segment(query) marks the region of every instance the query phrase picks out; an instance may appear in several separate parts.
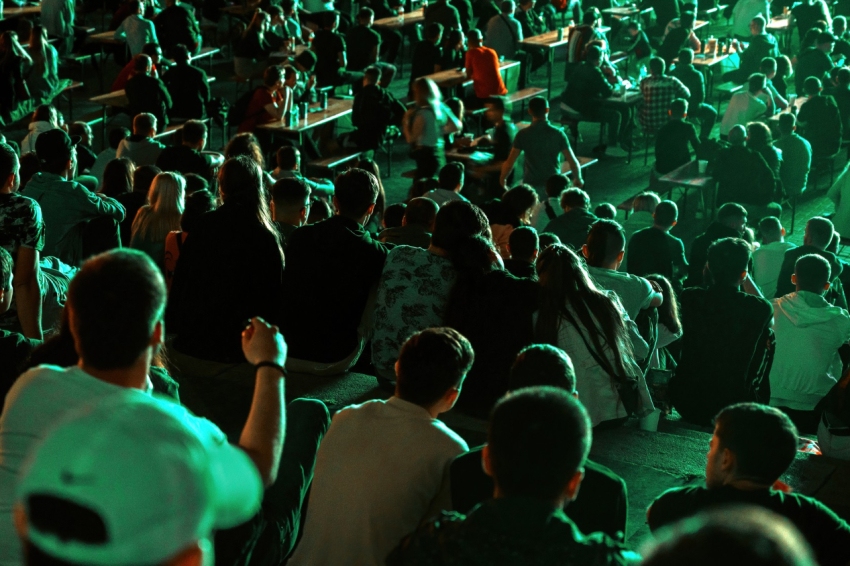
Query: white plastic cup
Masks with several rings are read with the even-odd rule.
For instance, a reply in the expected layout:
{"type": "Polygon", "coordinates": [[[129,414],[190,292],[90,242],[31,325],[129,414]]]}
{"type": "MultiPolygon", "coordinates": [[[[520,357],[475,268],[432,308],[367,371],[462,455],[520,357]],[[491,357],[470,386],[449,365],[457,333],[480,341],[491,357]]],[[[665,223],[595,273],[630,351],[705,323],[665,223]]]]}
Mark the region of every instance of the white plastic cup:
{"type": "Polygon", "coordinates": [[[698,163],[698,170],[700,174],[705,174],[707,170],[708,161],[706,160],[699,160],[698,163]]]}

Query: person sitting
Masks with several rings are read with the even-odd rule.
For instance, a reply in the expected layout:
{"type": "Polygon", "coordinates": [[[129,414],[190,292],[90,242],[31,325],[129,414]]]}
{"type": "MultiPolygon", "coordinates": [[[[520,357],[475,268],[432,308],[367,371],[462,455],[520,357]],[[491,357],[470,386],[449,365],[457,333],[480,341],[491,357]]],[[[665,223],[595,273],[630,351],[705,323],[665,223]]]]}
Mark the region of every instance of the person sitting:
{"type": "Polygon", "coordinates": [[[708,247],[708,257],[705,267],[709,287],[685,289],[680,296],[683,331],[681,360],[670,383],[670,392],[673,405],[686,421],[706,427],[720,409],[736,402],[767,400],[768,388],[765,359],[769,352],[773,309],[754,286],[748,272],[750,257],[750,247],[745,241],[737,238],[722,238],[708,247]],[[738,290],[743,284],[747,292],[738,290]]]}
{"type": "Polygon", "coordinates": [[[56,108],[49,104],[37,106],[32,114],[31,119],[27,127],[29,131],[20,143],[21,155],[35,151],[35,142],[40,134],[47,131],[58,128],[58,120],[56,108]]]}
{"type": "Polygon", "coordinates": [[[444,512],[433,522],[423,525],[403,540],[388,558],[387,565],[394,566],[423,563],[444,564],[482,560],[488,563],[504,562],[506,556],[522,556],[524,561],[546,563],[627,563],[638,557],[604,534],[598,533],[585,537],[563,511],[578,495],[591,443],[590,421],[583,405],[564,390],[551,387],[523,388],[499,401],[491,416],[487,443],[481,452],[481,466],[494,481],[493,497],[470,511],[468,516],[455,512],[444,512]],[[523,529],[516,529],[515,520],[520,515],[525,518],[523,529]]]}
{"type": "Polygon", "coordinates": [[[390,126],[399,127],[407,108],[400,101],[381,85],[382,70],[376,66],[369,66],[364,71],[362,88],[354,97],[352,116],[352,124],[356,129],[352,135],[352,139],[359,150],[376,150],[380,148],[388,135],[387,130],[390,126]]]}
{"type": "Polygon", "coordinates": [[[696,20],[696,15],[690,11],[684,11],[678,19],[678,25],[674,25],[675,20],[671,21],[666,28],[661,44],[658,48],[657,53],[658,57],[664,60],[665,64],[668,66],[672,65],[676,57],[683,48],[687,47],[697,52],[701,52],[701,44],[694,31],[694,27],[696,20]]]}
{"type": "Polygon", "coordinates": [[[846,349],[850,340],[850,316],[845,309],[830,304],[822,297],[832,281],[829,262],[818,254],[808,254],[800,257],[796,262],[792,279],[797,291],[773,300],[774,314],[774,330],[776,337],[776,352],[770,374],[771,406],[777,407],[788,415],[803,434],[816,434],[821,412],[816,407],[842,376],[842,360],[838,349],[846,349]],[[799,360],[807,360],[804,365],[799,360]]]}
{"type": "Polygon", "coordinates": [[[754,73],[760,72],[761,63],[764,58],[777,58],[780,54],[778,43],[774,36],[765,32],[766,22],[765,16],[759,14],[750,20],[749,25],[750,36],[746,47],[740,54],[740,63],[738,69],[725,74],[723,78],[742,85],[754,73]]]}
{"type": "MultiPolygon", "coordinates": [[[[41,338],[31,338],[20,332],[0,329],[0,353],[5,361],[0,368],[0,402],[5,401],[6,395],[19,374],[23,365],[29,358],[32,351],[42,344],[41,338]]],[[[0,247],[0,315],[5,314],[12,306],[15,297],[13,283],[13,279],[16,268],[11,254],[5,247],[0,247]]],[[[41,334],[40,321],[39,322],[39,334],[41,334]]],[[[0,152],[5,152],[4,148],[0,148],[0,152]]],[[[22,257],[22,261],[26,259],[22,257]]]]}
{"type": "Polygon", "coordinates": [[[30,56],[18,41],[16,32],[8,30],[0,34],[0,121],[4,126],[23,117],[25,110],[24,104],[28,99],[24,90],[24,66],[32,63],[30,56]]]}
{"type": "Polygon", "coordinates": [[[577,390],[590,415],[592,425],[618,426],[630,416],[644,418],[655,411],[642,373],[634,358],[648,355],[648,345],[636,336],[632,338],[626,328],[631,321],[616,296],[601,290],[596,286],[576,253],[562,245],[553,245],[540,252],[536,265],[541,288],[540,308],[536,316],[535,337],[538,342],[551,344],[571,353],[576,372],[577,390]],[[627,392],[625,379],[635,378],[634,388],[627,392]]]}
{"type": "Polygon", "coordinates": [[[416,44],[413,50],[411,65],[410,81],[409,92],[412,92],[414,82],[419,78],[427,76],[440,71],[441,70],[442,51],[440,45],[442,40],[443,30],[443,26],[438,23],[434,23],[425,26],[425,30],[424,39],[416,44]]]}
{"type": "Polygon", "coordinates": [[[200,51],[202,40],[199,21],[196,17],[194,8],[191,4],[185,4],[179,0],[166,0],[165,7],[154,19],[154,24],[162,46],[169,58],[176,59],[177,45],[183,45],[191,53],[196,54],[200,51]]]}
{"type": "Polygon", "coordinates": [[[516,277],[537,280],[537,275],[535,267],[535,262],[539,253],[539,238],[536,230],[529,226],[520,226],[512,231],[509,237],[508,250],[511,258],[504,260],[505,269],[510,273],[516,277]]]}
{"type": "Polygon", "coordinates": [[[462,69],[465,64],[466,40],[464,33],[459,29],[449,29],[443,36],[443,42],[441,46],[442,52],[440,63],[441,70],[462,69]]]}
{"type": "Polygon", "coordinates": [[[223,160],[222,156],[203,152],[207,141],[207,127],[204,122],[197,120],[189,120],[182,127],[182,144],[178,146],[170,146],[163,149],[156,161],[156,166],[163,171],[172,171],[184,174],[194,173],[208,180],[212,180],[213,169],[220,165],[223,160]]]}
{"type": "MultiPolygon", "coordinates": [[[[565,190],[571,187],[570,179],[566,175],[560,174],[551,176],[546,182],[545,187],[545,197],[541,199],[538,205],[531,214],[530,225],[536,229],[540,233],[544,232],[548,227],[549,223],[556,218],[564,214],[564,210],[561,206],[560,197],[565,190]]],[[[587,205],[589,207],[589,196],[587,205]]]]}
{"type": "Polygon", "coordinates": [[[796,92],[809,94],[807,89],[805,89],[805,81],[811,77],[818,79],[818,81],[824,81],[833,67],[833,63],[830,57],[835,43],[835,38],[830,32],[823,32],[817,36],[815,45],[803,50],[797,58],[797,64],[794,71],[796,92]]]}
{"type": "Polygon", "coordinates": [[[836,103],[832,96],[822,94],[822,88],[821,81],[813,76],[805,80],[805,91],[808,97],[801,107],[797,119],[797,124],[803,137],[811,144],[812,156],[815,160],[830,158],[839,152],[843,135],[841,117],[836,103]]]}
{"type": "Polygon", "coordinates": [[[522,48],[520,44],[524,39],[522,27],[514,15],[517,6],[513,0],[505,0],[501,2],[501,12],[489,18],[486,23],[485,46],[495,51],[500,58],[513,59],[522,48]]]}
{"type": "MultiPolygon", "coordinates": [[[[79,121],[71,123],[68,127],[68,132],[71,137],[76,136],[80,138],[80,142],[77,145],[78,175],[82,176],[93,177],[90,172],[97,159],[97,155],[92,148],[94,137],[91,127],[86,122],[79,121]]],[[[94,177],[99,181],[101,180],[94,177]]]]}
{"type": "Polygon", "coordinates": [[[306,224],[311,204],[311,189],[304,179],[292,177],[279,179],[271,188],[270,213],[281,237],[281,246],[285,251],[290,236],[297,228],[306,224]]]}
{"type": "Polygon", "coordinates": [[[169,112],[171,118],[178,121],[189,119],[204,120],[207,115],[206,109],[211,99],[210,89],[206,72],[200,68],[190,63],[190,52],[186,46],[179,44],[172,49],[175,64],[165,72],[162,79],[172,99],[172,106],[169,112]]]}
{"type": "Polygon", "coordinates": [[[687,99],[688,105],[686,111],[698,121],[700,125],[699,137],[701,141],[707,140],[710,136],[717,119],[718,112],[710,105],[705,103],[706,95],[705,78],[703,73],[695,69],[693,65],[694,53],[692,49],[687,48],[680,51],[674,68],[670,71],[669,76],[678,79],[688,90],[691,96],[687,99]]]}
{"type": "Polygon", "coordinates": [[[468,340],[456,330],[442,327],[426,329],[413,335],[403,345],[395,366],[397,377],[394,394],[388,401],[374,400],[344,408],[335,415],[319,449],[303,536],[288,564],[295,566],[314,563],[339,564],[351,561],[362,564],[383,564],[399,540],[439,510],[451,507],[447,471],[453,459],[468,450],[467,443],[436,417],[454,407],[474,358],[474,352],[468,340]],[[375,472],[381,469],[392,469],[393,473],[382,482],[375,482],[375,472]],[[340,504],[355,520],[340,522],[340,504]],[[364,450],[371,454],[370,458],[357,458],[364,450]],[[415,442],[416,450],[411,453],[410,442],[415,442]]]}
{"type": "Polygon", "coordinates": [[[811,166],[813,154],[810,142],[796,133],[796,126],[797,118],[793,113],[782,113],[779,117],[779,127],[780,137],[773,145],[782,152],[782,160],[779,172],[783,190],[788,196],[795,198],[803,193],[807,185],[808,176],[811,166]]]}
{"type": "Polygon", "coordinates": [[[774,147],[770,128],[762,122],[751,122],[746,126],[747,134],[746,147],[754,151],[762,156],[773,174],[778,188],[780,180],[780,171],[782,159],[782,155],[781,151],[774,147]]]}
{"type": "Polygon", "coordinates": [[[101,194],[94,194],[72,178],[76,166],[76,138],[72,139],[62,129],[54,129],[40,135],[36,143],[36,153],[41,163],[41,170],[32,177],[26,186],[23,194],[40,203],[45,223],[44,255],[57,257],[64,263],[77,267],[83,261],[83,233],[84,223],[100,217],[119,222],[125,218],[125,208],[114,199],[101,194]]]}
{"type": "Polygon", "coordinates": [[[640,22],[636,21],[630,19],[626,26],[626,31],[628,35],[625,52],[629,55],[628,63],[629,67],[639,69],[646,66],[652,54],[652,48],[649,39],[640,22]]]}
{"type": "Polygon", "coordinates": [[[603,51],[597,45],[590,45],[584,60],[573,72],[561,97],[562,109],[594,121],[604,122],[608,129],[608,145],[596,149],[615,157],[626,157],[630,146],[633,121],[631,111],[605,105],[604,101],[614,94],[613,89],[601,70],[603,51]]]}
{"type": "Polygon", "coordinates": [[[689,259],[688,277],[685,283],[685,287],[696,287],[705,285],[704,270],[707,259],[707,251],[714,242],[723,238],[739,238],[746,234],[747,210],[738,203],[727,203],[719,207],[717,214],[717,219],[709,225],[705,232],[697,237],[692,244],[689,259]]]}
{"type": "Polygon", "coordinates": [[[782,484],[777,482],[795,459],[798,441],[798,431],[789,418],[777,409],[753,403],[741,403],[723,408],[716,417],[706,467],[706,486],[675,488],[667,491],[654,500],[648,511],[647,520],[652,531],[700,512],[732,504],[746,504],[768,509],[788,519],[801,532],[816,555],[818,563],[826,565],[845,564],[850,558],[850,526],[822,503],[808,496],[781,489],[782,484]]]}
{"type": "Polygon", "coordinates": [[[737,125],[744,126],[768,113],[768,105],[761,97],[765,97],[766,77],[760,73],[755,73],[749,77],[747,91],[735,93],[732,97],[721,121],[720,132],[722,138],[729,136],[731,130],[737,125]]]}
{"type": "Polygon", "coordinates": [[[287,250],[287,267],[283,279],[283,297],[299,297],[297,304],[306,309],[303,315],[296,314],[293,303],[282,323],[281,328],[290,345],[291,356],[287,363],[291,370],[320,375],[332,375],[344,372],[357,361],[366,342],[360,328],[370,289],[376,284],[383,268],[388,250],[383,244],[374,241],[363,227],[374,209],[378,193],[377,181],[373,175],[361,169],[351,169],[336,178],[333,201],[338,214],[327,221],[304,227],[290,235],[287,250]],[[326,324],[332,318],[335,322],[331,330],[326,324]]]}
{"type": "Polygon", "coordinates": [[[132,117],[142,113],[149,113],[156,117],[158,124],[164,127],[168,124],[168,116],[173,104],[170,93],[161,79],[151,76],[151,69],[152,65],[150,57],[144,54],[139,54],[134,59],[135,74],[128,80],[125,89],[128,102],[128,111],[132,117]]]}
{"type": "Polygon", "coordinates": [[[807,222],[802,246],[792,248],[786,251],[778,277],[775,298],[779,298],[795,291],[791,279],[797,260],[804,255],[811,254],[818,254],[830,263],[831,270],[832,284],[826,295],[829,302],[837,305],[846,308],[846,302],[840,278],[843,270],[842,264],[834,254],[826,249],[832,240],[835,232],[832,222],[828,219],[816,215],[807,222]]]}
{"type": "MultiPolygon", "coordinates": [[[[150,75],[157,78],[161,78],[160,71],[164,72],[168,68],[162,64],[163,53],[159,43],[148,43],[143,46],[141,54],[149,55],[152,64],[151,68],[150,75]]],[[[112,92],[125,89],[127,81],[136,73],[135,68],[135,58],[131,58],[121,70],[113,82],[111,88],[112,92]]]]}
{"type": "Polygon", "coordinates": [[[591,45],[596,45],[602,49],[604,56],[608,51],[607,36],[599,29],[602,25],[602,14],[597,8],[593,7],[582,13],[581,24],[573,26],[569,29],[567,52],[568,65],[565,69],[565,79],[569,81],[575,65],[586,60],[587,52],[591,45]]]}
{"type": "Polygon", "coordinates": [[[773,298],[776,294],[778,279],[785,253],[796,246],[789,242],[784,241],[786,232],[778,217],[770,216],[761,219],[758,226],[761,237],[761,245],[752,254],[753,266],[753,280],[766,298],[773,298]]]}
{"type": "Polygon", "coordinates": [[[821,30],[826,29],[831,24],[832,20],[829,8],[823,0],[807,0],[793,4],[791,11],[791,15],[789,26],[798,28],[800,42],[802,43],[806,35],[814,28],[821,30]]]}
{"type": "Polygon", "coordinates": [[[169,232],[180,230],[180,221],[184,208],[185,191],[186,181],[180,174],[165,172],[157,175],[151,184],[147,200],[148,204],[140,208],[132,224],[130,247],[146,252],[156,264],[159,269],[164,271],[165,253],[165,239],[169,232]]]}
{"type": "Polygon", "coordinates": [[[455,162],[445,164],[440,170],[438,178],[438,187],[426,192],[421,196],[431,199],[441,207],[450,202],[456,200],[466,201],[467,199],[460,194],[463,189],[465,180],[465,168],[463,163],[455,162]]]}
{"type": "Polygon", "coordinates": [[[467,89],[466,98],[467,106],[471,109],[481,108],[487,100],[494,96],[506,95],[508,92],[502,79],[500,71],[499,56],[495,50],[482,45],[482,33],[476,29],[472,29],[467,34],[469,45],[465,57],[465,66],[467,79],[473,82],[471,89],[467,89]]]}
{"type": "Polygon", "coordinates": [[[617,214],[617,209],[613,204],[609,203],[599,203],[594,209],[593,214],[601,219],[616,220],[617,214]]]}
{"type": "Polygon", "coordinates": [[[363,73],[346,69],[348,64],[346,44],[344,38],[337,30],[339,23],[339,13],[335,11],[324,12],[322,20],[323,28],[317,31],[311,46],[317,57],[316,68],[316,78],[318,87],[339,86],[349,84],[354,85],[355,90],[359,90],[359,86],[363,79],[363,73]]]}
{"type": "Polygon", "coordinates": [[[563,244],[568,246],[575,251],[581,250],[591,226],[598,219],[588,209],[590,205],[590,197],[586,192],[578,188],[570,188],[561,192],[559,204],[564,213],[549,221],[545,231],[555,234],[563,244]]]}
{"type": "Polygon", "coordinates": [[[245,116],[239,126],[238,133],[252,132],[259,125],[282,120],[287,113],[291,111],[294,103],[294,97],[292,89],[284,85],[284,71],[279,65],[273,65],[266,68],[263,74],[263,86],[256,88],[247,108],[245,116]]]}
{"type": "Polygon", "coordinates": [[[349,57],[347,67],[348,71],[357,71],[362,72],[372,66],[381,70],[379,80],[381,87],[386,88],[391,84],[397,70],[393,64],[379,60],[382,44],[382,36],[372,28],[375,17],[374,11],[368,7],[362,7],[358,13],[357,18],[357,25],[350,27],[345,37],[349,57]]]}
{"type": "Polygon", "coordinates": [[[765,57],[761,63],[758,72],[764,74],[766,78],[765,96],[770,104],[769,109],[769,114],[773,114],[787,109],[789,104],[787,99],[780,93],[778,88],[774,85],[774,81],[777,77],[778,71],[778,66],[777,59],[770,57],[765,57]]]}
{"type": "Polygon", "coordinates": [[[333,182],[328,179],[320,178],[307,178],[300,174],[301,156],[300,151],[293,146],[287,145],[282,145],[276,153],[276,163],[277,167],[272,171],[272,177],[277,180],[288,178],[295,178],[304,181],[310,188],[312,193],[326,197],[332,196],[334,189],[333,182]]]}
{"type": "Polygon", "coordinates": [[[158,43],[155,26],[153,22],[143,17],[144,11],[144,3],[139,0],[130,0],[129,5],[130,15],[125,18],[114,32],[114,39],[121,41],[126,41],[131,56],[134,57],[142,53],[143,47],[149,43],[158,43]]]}
{"type": "Polygon", "coordinates": [[[668,113],[672,102],[677,98],[689,98],[691,93],[680,80],[672,76],[665,75],[666,65],[665,61],[657,56],[650,60],[650,75],[640,82],[640,88],[643,99],[640,115],[640,123],[645,132],[655,134],[668,120],[668,113]]]}
{"type": "Polygon", "coordinates": [[[261,10],[256,10],[248,26],[237,41],[233,49],[235,73],[238,77],[249,79],[264,71],[267,67],[267,60],[274,49],[266,36],[271,23],[269,14],[261,10]]]}
{"type": "Polygon", "coordinates": [[[781,216],[781,208],[777,203],[777,181],[772,170],[762,155],[745,145],[746,131],[742,125],[736,125],[730,131],[728,136],[730,145],[717,151],[712,174],[717,182],[717,204],[723,204],[734,201],[744,205],[754,221],[768,215],[781,216]]]}
{"type": "Polygon", "coordinates": [[[660,306],[663,301],[662,294],[645,279],[635,275],[618,271],[625,253],[626,239],[622,227],[614,221],[606,220],[598,220],[591,226],[586,242],[582,247],[582,253],[587,262],[587,271],[598,288],[607,291],[612,291],[616,294],[629,318],[635,320],[642,310],[660,306]]]}
{"type": "Polygon", "coordinates": [[[29,87],[31,96],[34,100],[49,103],[55,98],[70,81],[60,79],[58,75],[59,55],[55,47],[48,42],[47,31],[43,25],[37,25],[32,28],[28,50],[32,63],[32,68],[28,70],[27,83],[29,87]]]}
{"type": "Polygon", "coordinates": [[[132,160],[137,167],[148,165],[154,165],[165,147],[162,143],[154,139],[157,132],[157,118],[149,113],[140,113],[133,118],[133,134],[122,140],[119,145],[116,154],[117,158],[127,157],[132,160]]]}
{"type": "Polygon", "coordinates": [[[379,242],[416,247],[427,250],[430,246],[437,214],[440,207],[432,198],[419,197],[410,200],[405,208],[400,226],[394,227],[388,227],[381,231],[378,237],[379,242]]]}
{"type": "Polygon", "coordinates": [[[104,150],[97,154],[96,159],[94,163],[89,170],[89,175],[93,176],[99,181],[101,181],[105,167],[111,160],[117,158],[117,151],[122,141],[131,135],[130,130],[123,127],[116,127],[110,129],[107,135],[107,146],[104,150]]]}
{"type": "Polygon", "coordinates": [[[657,206],[662,201],[656,192],[648,191],[638,194],[632,201],[631,206],[631,213],[622,225],[625,234],[626,240],[629,240],[634,233],[645,228],[652,227],[654,223],[653,215],[657,206]]]}
{"type": "Polygon", "coordinates": [[[684,119],[688,116],[688,102],[683,99],[676,99],[671,103],[668,122],[656,133],[655,148],[656,161],[653,171],[658,176],[664,175],[692,161],[688,145],[693,148],[695,155],[699,150],[700,142],[697,138],[696,130],[692,124],[684,119]]]}
{"type": "Polygon", "coordinates": [[[687,274],[688,265],[682,240],[670,234],[670,230],[677,224],[678,214],[677,206],[673,201],[665,200],[658,204],[653,214],[654,226],[637,231],[629,240],[627,253],[628,261],[628,272],[641,277],[653,274],[660,274],[667,278],[672,284],[674,289],[678,292],[682,291],[684,278],[687,274]]]}

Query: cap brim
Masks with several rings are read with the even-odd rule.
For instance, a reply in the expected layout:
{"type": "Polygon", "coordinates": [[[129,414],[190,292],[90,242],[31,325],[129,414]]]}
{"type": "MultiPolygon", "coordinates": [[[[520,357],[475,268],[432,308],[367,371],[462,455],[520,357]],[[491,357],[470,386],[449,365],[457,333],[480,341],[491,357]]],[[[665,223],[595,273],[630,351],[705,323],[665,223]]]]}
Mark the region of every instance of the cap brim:
{"type": "Polygon", "coordinates": [[[209,464],[215,490],[215,528],[220,529],[232,528],[247,521],[259,511],[264,491],[264,486],[257,467],[245,451],[234,445],[225,442],[217,446],[208,448],[209,464]]]}

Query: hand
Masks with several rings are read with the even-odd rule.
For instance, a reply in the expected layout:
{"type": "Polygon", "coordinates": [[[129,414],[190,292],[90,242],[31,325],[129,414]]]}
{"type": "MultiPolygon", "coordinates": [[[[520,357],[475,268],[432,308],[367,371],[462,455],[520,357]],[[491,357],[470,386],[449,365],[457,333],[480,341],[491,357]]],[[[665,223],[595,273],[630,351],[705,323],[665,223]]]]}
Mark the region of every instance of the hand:
{"type": "Polygon", "coordinates": [[[316,82],[316,78],[315,75],[310,75],[310,76],[307,82],[306,87],[309,91],[311,89],[315,86],[316,82]]]}
{"type": "Polygon", "coordinates": [[[252,318],[250,324],[242,333],[242,348],[247,361],[252,364],[268,361],[283,366],[286,360],[287,352],[287,345],[277,326],[270,325],[260,317],[252,318]]]}
{"type": "Polygon", "coordinates": [[[572,182],[573,187],[582,188],[584,187],[584,181],[581,175],[577,173],[574,180],[572,182]]]}

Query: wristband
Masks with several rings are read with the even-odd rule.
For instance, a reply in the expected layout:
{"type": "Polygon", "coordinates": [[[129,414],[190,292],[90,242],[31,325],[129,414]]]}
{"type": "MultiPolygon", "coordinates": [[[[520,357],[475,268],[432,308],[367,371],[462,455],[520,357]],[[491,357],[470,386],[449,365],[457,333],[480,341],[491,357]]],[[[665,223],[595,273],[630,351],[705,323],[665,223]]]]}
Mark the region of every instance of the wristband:
{"type": "Polygon", "coordinates": [[[263,367],[269,367],[277,370],[281,373],[283,377],[287,377],[287,373],[284,367],[274,362],[270,361],[263,361],[255,364],[255,371],[263,367]]]}

